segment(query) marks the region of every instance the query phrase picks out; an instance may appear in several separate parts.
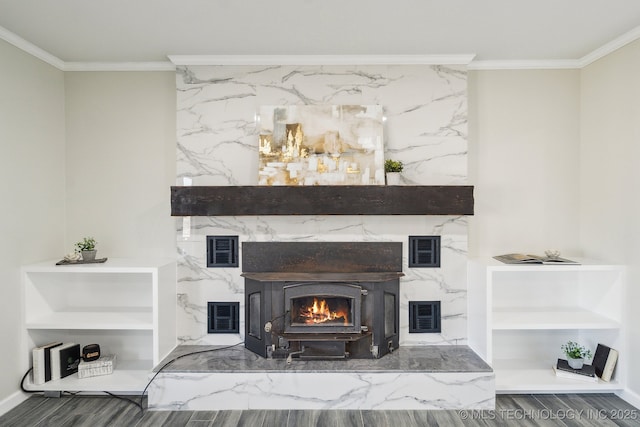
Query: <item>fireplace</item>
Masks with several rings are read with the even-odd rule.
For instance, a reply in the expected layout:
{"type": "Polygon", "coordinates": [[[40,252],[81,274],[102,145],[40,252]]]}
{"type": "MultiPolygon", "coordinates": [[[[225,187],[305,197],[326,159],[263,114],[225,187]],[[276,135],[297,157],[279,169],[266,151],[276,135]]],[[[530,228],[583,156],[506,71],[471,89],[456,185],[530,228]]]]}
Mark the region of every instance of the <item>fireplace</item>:
{"type": "Polygon", "coordinates": [[[399,279],[402,275],[402,244],[395,242],[245,242],[242,249],[243,273],[245,280],[245,347],[266,358],[335,359],[358,358],[378,358],[399,347],[399,279]]]}

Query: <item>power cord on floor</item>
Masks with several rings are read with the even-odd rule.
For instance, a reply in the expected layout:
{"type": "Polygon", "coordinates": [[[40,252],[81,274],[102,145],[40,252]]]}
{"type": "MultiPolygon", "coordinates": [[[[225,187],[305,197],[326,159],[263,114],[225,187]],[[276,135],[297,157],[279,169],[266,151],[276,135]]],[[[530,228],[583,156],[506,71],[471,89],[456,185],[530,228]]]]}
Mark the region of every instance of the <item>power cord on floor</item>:
{"type": "Polygon", "coordinates": [[[134,400],[121,396],[115,394],[107,391],[103,391],[103,393],[105,393],[112,397],[119,399],[132,404],[139,408],[142,413],[144,412],[144,409],[141,402],[139,403],[134,400]]]}
{"type": "MultiPolygon", "coordinates": [[[[159,368],[148,382],[140,395],[140,402],[121,396],[119,396],[108,391],[100,391],[112,397],[117,398],[130,403],[139,408],[142,414],[144,414],[143,398],[149,387],[158,375],[167,367],[176,361],[185,357],[205,353],[219,351],[229,349],[245,343],[243,341],[235,344],[223,347],[218,347],[186,353],[175,357],[168,361],[159,368]]],[[[20,386],[22,391],[26,393],[44,393],[46,390],[29,390],[25,388],[24,383],[27,377],[32,371],[34,367],[30,367],[21,379],[20,386]]],[[[61,393],[68,394],[72,396],[77,396],[78,392],[61,391],[61,393]]]]}

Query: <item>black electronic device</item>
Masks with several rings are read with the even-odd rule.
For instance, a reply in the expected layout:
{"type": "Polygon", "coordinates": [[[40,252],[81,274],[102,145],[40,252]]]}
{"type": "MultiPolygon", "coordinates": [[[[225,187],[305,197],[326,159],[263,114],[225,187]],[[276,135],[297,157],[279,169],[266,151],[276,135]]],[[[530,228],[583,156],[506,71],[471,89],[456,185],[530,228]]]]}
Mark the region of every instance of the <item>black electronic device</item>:
{"type": "Polygon", "coordinates": [[[84,346],[82,350],[82,357],[83,361],[87,362],[97,360],[100,356],[100,346],[97,344],[91,344],[84,346]]]}

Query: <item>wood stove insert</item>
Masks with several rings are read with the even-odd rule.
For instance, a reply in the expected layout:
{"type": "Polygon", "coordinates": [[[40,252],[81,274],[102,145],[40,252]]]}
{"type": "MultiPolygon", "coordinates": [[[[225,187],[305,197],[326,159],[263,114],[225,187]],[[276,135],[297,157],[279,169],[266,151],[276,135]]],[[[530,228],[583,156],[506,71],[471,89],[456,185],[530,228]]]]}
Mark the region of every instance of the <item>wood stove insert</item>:
{"type": "Polygon", "coordinates": [[[402,275],[402,244],[398,242],[245,242],[242,247],[243,273],[245,280],[245,347],[264,357],[293,359],[378,358],[399,347],[399,279],[402,275]]]}

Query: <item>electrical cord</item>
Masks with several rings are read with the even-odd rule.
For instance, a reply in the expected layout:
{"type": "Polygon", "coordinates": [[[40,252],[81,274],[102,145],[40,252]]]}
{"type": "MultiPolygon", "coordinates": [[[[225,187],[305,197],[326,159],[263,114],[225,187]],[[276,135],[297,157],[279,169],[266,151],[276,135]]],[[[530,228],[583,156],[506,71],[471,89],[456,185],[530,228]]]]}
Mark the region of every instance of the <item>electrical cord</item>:
{"type": "Polygon", "coordinates": [[[144,413],[143,403],[143,399],[146,392],[149,387],[158,375],[168,366],[176,361],[185,357],[204,353],[217,351],[224,350],[236,347],[239,345],[244,344],[244,342],[240,342],[233,345],[222,347],[218,347],[205,350],[201,350],[187,353],[177,356],[172,359],[168,361],[160,367],[149,381],[143,390],[140,396],[139,408],[140,408],[142,413],[144,413]]]}
{"type": "Polygon", "coordinates": [[[141,404],[131,399],[121,396],[112,393],[107,391],[103,391],[103,393],[105,393],[112,397],[119,399],[132,404],[139,408],[142,413],[144,412],[144,409],[141,404]]]}
{"type": "Polygon", "coordinates": [[[275,317],[265,322],[264,329],[265,333],[271,333],[272,336],[276,336],[276,337],[282,334],[284,328],[283,327],[278,331],[277,332],[274,328],[274,324],[277,320],[284,319],[289,314],[289,310],[287,310],[281,315],[275,317]]]}
{"type": "Polygon", "coordinates": [[[26,393],[34,393],[45,392],[41,390],[29,390],[25,389],[24,384],[25,379],[26,379],[29,374],[33,369],[33,367],[29,368],[22,378],[20,385],[22,391],[26,393]]]}
{"type": "MultiPolygon", "coordinates": [[[[185,357],[209,352],[213,352],[233,348],[245,343],[243,341],[235,344],[223,347],[210,348],[210,349],[191,352],[177,356],[168,361],[159,368],[148,382],[140,395],[140,401],[138,402],[131,399],[116,395],[108,391],[101,391],[101,392],[113,397],[123,400],[132,404],[139,408],[142,414],[144,414],[143,398],[149,387],[158,375],[168,366],[176,361],[185,357]]],[[[20,386],[22,391],[26,393],[44,393],[46,390],[29,390],[24,387],[24,383],[27,377],[32,371],[34,367],[30,367],[21,379],[20,386]]],[[[78,392],[61,391],[61,393],[70,394],[68,395],[76,396],[78,392]]]]}
{"type": "MultiPolygon", "coordinates": [[[[34,367],[30,367],[27,371],[22,378],[20,385],[21,390],[25,393],[43,393],[46,391],[44,390],[29,390],[24,387],[24,383],[28,375],[32,372],[33,368],[34,367]]],[[[74,396],[79,392],[77,392],[61,391],[61,393],[65,393],[74,396]]]]}

